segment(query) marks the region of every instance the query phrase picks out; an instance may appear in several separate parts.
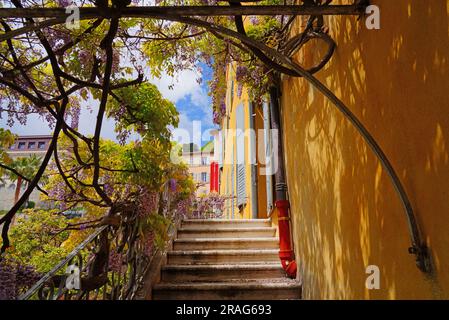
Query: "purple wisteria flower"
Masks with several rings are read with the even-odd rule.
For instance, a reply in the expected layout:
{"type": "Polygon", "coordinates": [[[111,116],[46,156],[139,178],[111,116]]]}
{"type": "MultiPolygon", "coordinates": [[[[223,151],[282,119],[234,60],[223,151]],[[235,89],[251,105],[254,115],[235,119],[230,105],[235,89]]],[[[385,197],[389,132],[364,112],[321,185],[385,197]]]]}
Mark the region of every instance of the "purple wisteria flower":
{"type": "Polygon", "coordinates": [[[175,192],[177,189],[177,183],[176,179],[172,178],[169,181],[169,187],[172,192],[175,192]]]}
{"type": "Polygon", "coordinates": [[[236,69],[236,80],[239,82],[243,80],[244,78],[248,73],[248,68],[245,66],[241,66],[239,65],[236,69]]]}
{"type": "Polygon", "coordinates": [[[213,114],[213,123],[218,125],[219,123],[220,125],[221,116],[218,112],[214,111],[213,114]]]}
{"type": "Polygon", "coordinates": [[[58,0],[58,2],[59,6],[63,7],[67,7],[71,5],[73,3],[72,0],[58,0]]]}
{"type": "Polygon", "coordinates": [[[86,50],[80,50],[78,55],[78,59],[81,65],[86,66],[87,66],[91,65],[93,58],[91,54],[91,53],[86,50]]]}
{"type": "Polygon", "coordinates": [[[103,188],[105,192],[108,196],[112,196],[114,192],[113,182],[111,176],[107,175],[105,175],[104,178],[104,186],[103,188]]]}

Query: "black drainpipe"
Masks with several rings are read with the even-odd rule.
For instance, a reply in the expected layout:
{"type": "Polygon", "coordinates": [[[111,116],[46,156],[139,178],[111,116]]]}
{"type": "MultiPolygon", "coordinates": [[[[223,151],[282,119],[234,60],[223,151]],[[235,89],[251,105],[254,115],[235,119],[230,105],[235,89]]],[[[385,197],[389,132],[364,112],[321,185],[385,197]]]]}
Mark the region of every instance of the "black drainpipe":
{"type": "Polygon", "coordinates": [[[285,181],[285,171],[283,157],[283,151],[282,132],[280,122],[280,114],[279,95],[279,91],[277,87],[272,86],[269,91],[270,99],[271,127],[273,130],[277,130],[278,134],[277,148],[277,152],[274,156],[277,160],[277,167],[275,171],[275,200],[287,200],[287,185],[285,181]]]}

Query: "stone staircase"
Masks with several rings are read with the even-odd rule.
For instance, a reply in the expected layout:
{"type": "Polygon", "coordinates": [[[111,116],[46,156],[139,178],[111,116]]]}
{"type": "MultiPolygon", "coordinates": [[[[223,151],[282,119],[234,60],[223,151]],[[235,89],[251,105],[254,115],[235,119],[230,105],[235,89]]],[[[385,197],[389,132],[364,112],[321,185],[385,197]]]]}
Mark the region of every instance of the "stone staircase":
{"type": "Polygon", "coordinates": [[[276,229],[272,227],[269,220],[231,220],[217,219],[215,220],[186,220],[182,222],[173,245],[173,250],[167,253],[167,264],[161,268],[161,281],[153,286],[153,299],[188,300],[234,299],[249,300],[282,299],[300,299],[301,285],[295,280],[286,278],[278,257],[278,240],[275,236],[276,229]]]}

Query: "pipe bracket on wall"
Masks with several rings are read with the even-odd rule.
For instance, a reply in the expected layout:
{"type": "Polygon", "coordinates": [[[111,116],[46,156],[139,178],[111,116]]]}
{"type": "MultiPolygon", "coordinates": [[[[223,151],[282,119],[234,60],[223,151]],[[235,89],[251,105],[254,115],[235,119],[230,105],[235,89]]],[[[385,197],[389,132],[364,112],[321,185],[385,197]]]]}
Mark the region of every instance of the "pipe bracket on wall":
{"type": "Polygon", "coordinates": [[[408,249],[409,253],[415,255],[416,257],[416,264],[419,269],[424,272],[429,273],[432,271],[430,255],[429,257],[429,251],[426,245],[424,244],[420,244],[422,245],[413,245],[408,249]]]}

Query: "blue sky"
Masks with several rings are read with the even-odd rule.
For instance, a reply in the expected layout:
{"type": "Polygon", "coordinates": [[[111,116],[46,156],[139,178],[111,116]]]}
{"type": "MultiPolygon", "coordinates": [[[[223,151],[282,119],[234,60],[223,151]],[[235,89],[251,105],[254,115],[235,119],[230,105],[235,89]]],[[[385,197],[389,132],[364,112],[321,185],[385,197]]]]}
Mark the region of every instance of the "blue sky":
{"type": "Polygon", "coordinates": [[[178,91],[183,86],[191,87],[191,90],[185,90],[186,93],[181,96],[175,103],[180,114],[180,120],[179,127],[188,131],[190,136],[193,137],[192,131],[193,129],[193,121],[201,121],[202,138],[206,138],[202,141],[202,145],[209,140],[207,137],[207,132],[211,129],[216,127],[213,123],[213,116],[211,103],[211,99],[208,94],[209,89],[207,84],[210,79],[211,81],[212,73],[210,68],[203,64],[200,64],[202,71],[203,80],[201,84],[196,83],[196,79],[192,79],[190,74],[188,75],[180,76],[178,84],[175,86],[174,91],[178,86],[178,91]],[[192,81],[193,80],[196,85],[186,84],[185,81],[192,81]]]}
{"type": "MultiPolygon", "coordinates": [[[[200,85],[196,80],[200,75],[195,71],[187,70],[180,72],[173,77],[163,74],[160,79],[147,79],[156,85],[164,96],[175,103],[180,115],[180,119],[179,128],[187,130],[192,138],[193,121],[200,121],[203,137],[208,138],[206,132],[215,127],[212,120],[212,114],[211,99],[208,95],[208,87],[207,82],[211,79],[212,71],[205,64],[200,64],[203,76],[203,81],[200,85]],[[168,87],[173,84],[172,90],[168,87]]],[[[6,114],[2,114],[3,119],[0,119],[0,127],[8,128],[13,132],[19,135],[27,135],[50,134],[51,131],[43,120],[33,115],[28,117],[27,125],[23,126],[16,123],[11,129],[6,124],[6,114]]],[[[80,116],[80,123],[79,130],[85,134],[92,134],[96,118],[96,107],[99,101],[92,101],[91,112],[84,108],[80,116]]],[[[104,122],[102,130],[102,137],[115,140],[114,124],[112,120],[108,120],[104,122]]],[[[203,143],[207,143],[207,139],[203,143]]]]}

